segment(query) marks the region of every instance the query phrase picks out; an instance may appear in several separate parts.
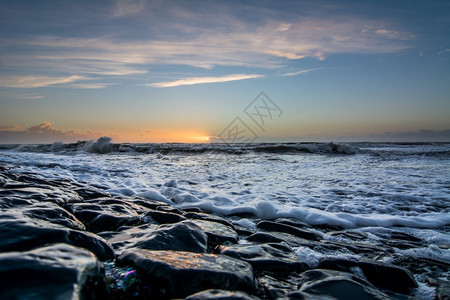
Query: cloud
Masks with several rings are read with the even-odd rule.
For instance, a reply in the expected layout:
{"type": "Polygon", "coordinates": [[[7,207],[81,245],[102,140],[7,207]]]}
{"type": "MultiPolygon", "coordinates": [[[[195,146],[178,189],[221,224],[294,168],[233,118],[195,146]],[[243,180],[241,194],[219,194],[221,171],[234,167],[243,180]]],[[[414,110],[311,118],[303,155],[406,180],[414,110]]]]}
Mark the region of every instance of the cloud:
{"type": "Polygon", "coordinates": [[[59,142],[75,142],[81,140],[89,140],[97,138],[102,135],[98,134],[89,133],[79,133],[72,131],[64,131],[56,129],[50,122],[44,122],[36,126],[32,126],[25,130],[23,130],[18,126],[6,126],[0,127],[0,144],[35,144],[59,142]]]}
{"type": "Polygon", "coordinates": [[[280,76],[294,76],[298,75],[305,74],[309,73],[313,71],[320,70],[318,69],[308,69],[306,70],[302,70],[294,72],[286,73],[285,73],[280,76]]]}
{"type": "Polygon", "coordinates": [[[159,82],[145,85],[151,87],[157,87],[161,88],[166,87],[173,87],[185,85],[190,85],[210,83],[217,83],[233,81],[249,79],[260,78],[265,77],[265,75],[255,74],[234,74],[221,77],[198,77],[186,78],[178,80],[165,82],[159,82]]]}
{"type": "Polygon", "coordinates": [[[114,2],[107,17],[100,13],[96,30],[65,36],[33,34],[26,38],[2,38],[0,42],[4,49],[13,49],[17,51],[2,51],[3,70],[26,70],[28,74],[41,74],[37,76],[3,75],[0,86],[11,87],[41,87],[74,82],[92,77],[102,80],[110,76],[127,76],[134,75],[141,80],[154,65],[184,65],[210,69],[216,66],[238,66],[251,68],[282,69],[288,65],[290,60],[300,60],[308,57],[323,60],[334,54],[350,53],[365,54],[395,53],[412,47],[413,34],[402,30],[384,20],[349,14],[335,14],[331,11],[313,14],[294,14],[289,11],[269,11],[263,7],[235,3],[233,9],[221,2],[204,2],[201,9],[179,2],[169,3],[125,0],[114,2]],[[126,22],[117,18],[129,17],[126,22]],[[118,28],[114,32],[109,28],[118,28]],[[256,18],[246,18],[251,15],[256,18]]]}
{"type": "Polygon", "coordinates": [[[65,77],[60,77],[38,76],[24,76],[16,75],[14,76],[2,76],[0,85],[5,87],[24,88],[31,88],[42,87],[59,84],[70,83],[75,81],[88,79],[85,77],[77,75],[73,75],[65,77]]]}

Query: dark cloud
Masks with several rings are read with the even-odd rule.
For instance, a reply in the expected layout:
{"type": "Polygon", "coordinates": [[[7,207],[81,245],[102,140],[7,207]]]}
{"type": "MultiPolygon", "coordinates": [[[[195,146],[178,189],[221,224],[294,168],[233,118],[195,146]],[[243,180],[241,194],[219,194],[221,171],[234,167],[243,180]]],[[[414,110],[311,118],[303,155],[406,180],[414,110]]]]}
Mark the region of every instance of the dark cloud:
{"type": "Polygon", "coordinates": [[[72,131],[64,131],[56,129],[50,122],[44,122],[38,125],[33,126],[25,130],[17,130],[16,126],[5,127],[0,130],[0,144],[35,144],[59,142],[63,142],[67,143],[74,142],[81,140],[89,140],[97,138],[100,135],[93,134],[89,132],[85,133],[79,133],[72,131]]]}

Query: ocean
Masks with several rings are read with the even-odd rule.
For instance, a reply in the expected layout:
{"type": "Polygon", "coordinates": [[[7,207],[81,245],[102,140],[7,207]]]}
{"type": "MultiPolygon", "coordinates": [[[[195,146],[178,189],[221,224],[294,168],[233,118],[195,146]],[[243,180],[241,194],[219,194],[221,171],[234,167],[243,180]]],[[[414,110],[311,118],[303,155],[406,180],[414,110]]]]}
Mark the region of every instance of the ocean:
{"type": "MultiPolygon", "coordinates": [[[[228,218],[236,224],[249,229],[255,228],[257,220],[265,219],[292,218],[314,226],[326,225],[366,233],[370,241],[376,241],[392,230],[400,231],[426,242],[426,246],[408,249],[394,248],[397,253],[416,259],[422,258],[450,264],[450,167],[450,143],[265,143],[243,144],[114,144],[107,137],[94,142],[80,142],[72,144],[55,143],[50,145],[0,145],[0,165],[8,166],[11,172],[19,174],[33,173],[45,179],[64,179],[98,188],[113,195],[122,195],[160,201],[183,209],[196,208],[228,218]]],[[[298,247],[295,252],[312,264],[326,254],[303,247],[298,247]]],[[[332,255],[351,255],[343,250],[332,255]]],[[[448,280],[448,273],[442,278],[448,280]]]]}

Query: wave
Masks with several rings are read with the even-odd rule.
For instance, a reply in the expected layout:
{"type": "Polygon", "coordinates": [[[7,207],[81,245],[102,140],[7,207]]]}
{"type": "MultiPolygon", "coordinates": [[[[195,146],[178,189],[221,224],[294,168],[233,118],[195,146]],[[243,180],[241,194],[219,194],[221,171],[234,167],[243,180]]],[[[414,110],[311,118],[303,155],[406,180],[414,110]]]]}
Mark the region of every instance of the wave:
{"type": "Polygon", "coordinates": [[[205,143],[201,144],[183,143],[154,143],[142,144],[120,143],[112,143],[111,137],[102,137],[95,141],[80,141],[76,143],[70,143],[66,144],[59,142],[49,144],[0,145],[0,150],[9,150],[25,152],[31,152],[71,154],[75,152],[92,153],[99,154],[114,153],[159,154],[163,155],[180,154],[205,154],[210,153],[239,155],[252,153],[259,154],[337,154],[341,155],[370,154],[379,156],[390,155],[431,155],[435,156],[439,155],[450,156],[450,144],[446,143],[343,143],[339,142],[317,143],[312,142],[300,143],[245,143],[247,144],[233,143],[229,144],[223,143],[205,143]]]}

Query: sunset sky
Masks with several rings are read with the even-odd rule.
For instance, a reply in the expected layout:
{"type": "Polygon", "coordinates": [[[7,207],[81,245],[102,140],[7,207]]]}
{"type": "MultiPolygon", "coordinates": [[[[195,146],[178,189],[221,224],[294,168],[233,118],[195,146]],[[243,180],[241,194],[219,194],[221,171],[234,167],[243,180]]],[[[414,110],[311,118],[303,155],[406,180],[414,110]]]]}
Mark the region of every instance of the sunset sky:
{"type": "Polygon", "coordinates": [[[219,137],[237,120],[261,141],[366,140],[370,138],[426,141],[431,140],[450,140],[450,1],[164,1],[12,1],[0,0],[0,143],[50,143],[56,141],[68,142],[110,136],[114,142],[203,142],[219,137]],[[248,112],[256,106],[266,117],[264,126],[258,125],[258,116],[248,112]],[[269,111],[261,103],[277,108],[269,111]],[[257,98],[263,91],[265,99],[257,98]]]}

